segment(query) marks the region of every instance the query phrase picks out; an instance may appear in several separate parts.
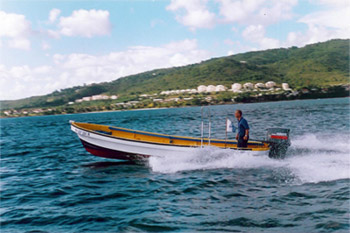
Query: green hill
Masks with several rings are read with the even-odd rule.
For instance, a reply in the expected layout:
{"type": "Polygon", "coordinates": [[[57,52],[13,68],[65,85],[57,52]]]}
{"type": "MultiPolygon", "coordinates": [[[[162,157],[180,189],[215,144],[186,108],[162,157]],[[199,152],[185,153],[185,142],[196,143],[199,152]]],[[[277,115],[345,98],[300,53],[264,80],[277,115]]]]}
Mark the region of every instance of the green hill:
{"type": "Polygon", "coordinates": [[[349,39],[345,40],[331,40],[326,42],[313,44],[300,48],[295,47],[287,48],[273,49],[262,51],[250,52],[224,57],[211,59],[200,63],[180,67],[154,70],[122,78],[109,82],[69,88],[46,95],[10,101],[1,101],[1,109],[59,106],[83,97],[88,96],[105,93],[119,95],[121,98],[139,94],[159,92],[165,90],[195,88],[199,85],[222,84],[229,87],[235,82],[264,82],[272,80],[278,83],[288,82],[292,88],[313,87],[321,87],[339,84],[349,83],[349,39]]]}

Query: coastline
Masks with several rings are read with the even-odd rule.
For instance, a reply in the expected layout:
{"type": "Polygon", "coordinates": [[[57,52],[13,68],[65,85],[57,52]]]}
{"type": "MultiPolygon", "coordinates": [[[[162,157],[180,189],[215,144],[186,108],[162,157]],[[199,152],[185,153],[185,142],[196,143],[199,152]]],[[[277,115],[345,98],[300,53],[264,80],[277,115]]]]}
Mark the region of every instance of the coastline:
{"type": "Polygon", "coordinates": [[[98,113],[115,112],[133,111],[158,110],[162,109],[181,108],[194,107],[209,106],[226,105],[247,104],[259,103],[278,102],[284,102],[308,100],[328,99],[341,98],[349,98],[350,100],[350,92],[348,96],[335,97],[313,98],[306,98],[286,99],[270,100],[251,102],[227,102],[215,104],[198,105],[182,106],[157,107],[147,108],[122,109],[110,110],[93,111],[89,112],[79,112],[71,113],[49,114],[40,114],[24,116],[17,116],[5,117],[1,115],[0,119],[23,118],[29,117],[50,116],[68,115],[81,114],[94,114],[98,113]]]}

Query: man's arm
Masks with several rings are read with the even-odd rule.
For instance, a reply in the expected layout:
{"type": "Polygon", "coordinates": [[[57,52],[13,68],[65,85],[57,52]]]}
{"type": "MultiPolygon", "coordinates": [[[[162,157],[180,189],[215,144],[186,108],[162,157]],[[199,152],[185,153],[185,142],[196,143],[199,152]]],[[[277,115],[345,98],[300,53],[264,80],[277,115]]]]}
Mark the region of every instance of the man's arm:
{"type": "Polygon", "coordinates": [[[243,139],[246,140],[248,140],[249,133],[249,129],[246,129],[245,131],[245,135],[243,139]]]}

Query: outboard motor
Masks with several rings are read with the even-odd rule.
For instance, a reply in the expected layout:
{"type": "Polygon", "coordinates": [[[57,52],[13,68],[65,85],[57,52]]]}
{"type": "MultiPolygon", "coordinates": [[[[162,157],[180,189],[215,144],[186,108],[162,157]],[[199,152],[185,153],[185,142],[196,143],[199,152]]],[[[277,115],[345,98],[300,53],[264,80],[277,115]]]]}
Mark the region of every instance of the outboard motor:
{"type": "Polygon", "coordinates": [[[271,128],[267,129],[267,140],[270,146],[269,157],[272,158],[284,158],[286,154],[288,148],[291,144],[290,142],[289,135],[290,129],[280,128],[271,128]]]}

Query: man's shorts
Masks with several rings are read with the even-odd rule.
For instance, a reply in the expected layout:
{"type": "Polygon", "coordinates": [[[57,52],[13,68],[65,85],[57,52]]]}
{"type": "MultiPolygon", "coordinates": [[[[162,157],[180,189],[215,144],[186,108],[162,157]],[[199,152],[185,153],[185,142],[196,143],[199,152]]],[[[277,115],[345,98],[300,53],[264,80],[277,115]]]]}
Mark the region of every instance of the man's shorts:
{"type": "Polygon", "coordinates": [[[247,147],[247,143],[249,139],[249,138],[248,136],[248,140],[244,140],[243,137],[239,137],[238,140],[238,142],[237,147],[246,148],[247,147]]]}

